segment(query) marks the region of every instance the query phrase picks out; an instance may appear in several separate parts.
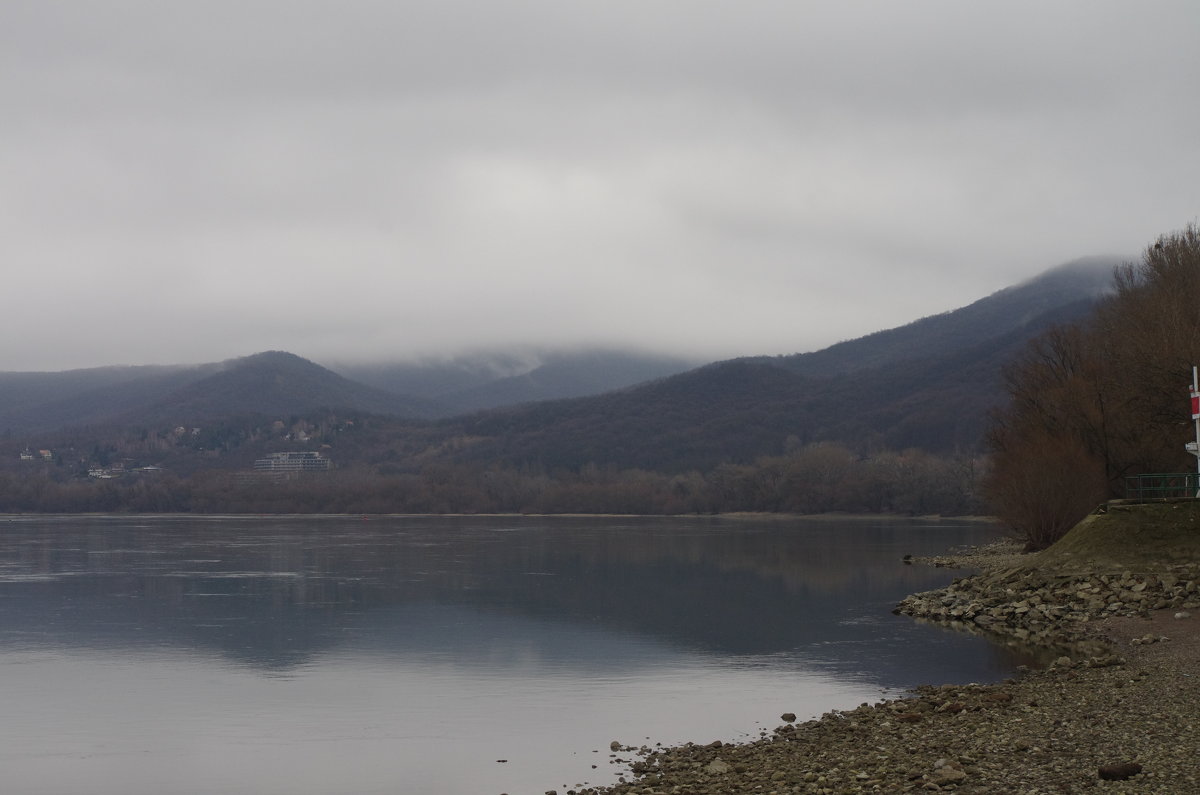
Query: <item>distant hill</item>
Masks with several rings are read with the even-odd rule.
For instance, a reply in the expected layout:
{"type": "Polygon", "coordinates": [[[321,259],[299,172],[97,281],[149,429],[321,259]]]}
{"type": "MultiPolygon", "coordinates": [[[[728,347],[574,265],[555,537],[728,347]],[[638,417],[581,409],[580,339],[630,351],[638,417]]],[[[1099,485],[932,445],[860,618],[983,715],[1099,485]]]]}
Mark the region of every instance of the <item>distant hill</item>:
{"type": "Polygon", "coordinates": [[[1001,401],[1000,370],[1031,338],[1053,324],[1075,321],[1089,312],[1110,281],[1114,260],[1095,259],[1068,264],[1027,283],[1003,290],[963,308],[809,354],[748,358],[716,363],[660,381],[599,396],[491,411],[449,421],[445,430],[472,441],[451,454],[460,459],[575,468],[587,463],[671,471],[706,470],[725,462],[747,463],[760,456],[782,453],[788,446],[835,440],[863,450],[915,447],[941,453],[978,451],[989,410],[1001,401]]]}
{"type": "Polygon", "coordinates": [[[405,418],[435,418],[512,404],[600,393],[690,369],[696,362],[681,358],[610,350],[494,352],[467,357],[406,363],[339,365],[329,369],[289,353],[267,352],[224,362],[193,365],[91,368],[59,372],[0,372],[0,434],[21,437],[73,426],[199,422],[231,414],[298,414],[320,408],[348,409],[405,418]]]}
{"type": "Polygon", "coordinates": [[[87,425],[144,425],[159,422],[194,423],[235,414],[265,414],[284,415],[322,408],[348,409],[406,417],[431,416],[440,412],[432,403],[394,394],[351,381],[305,359],[283,352],[269,352],[218,363],[199,365],[94,368],[53,373],[0,373],[0,432],[16,437],[87,425]]]}
{"type": "Polygon", "coordinates": [[[725,463],[746,463],[815,442],[836,441],[861,452],[914,447],[937,453],[977,452],[989,410],[1001,401],[1000,370],[1034,336],[1051,325],[1083,318],[1110,283],[1113,260],[1091,259],[1067,265],[958,309],[811,353],[737,359],[690,369],[684,360],[618,352],[514,353],[432,363],[338,366],[341,374],[289,353],[269,352],[213,364],[174,367],[102,368],[54,373],[0,373],[0,431],[13,451],[52,443],[76,449],[138,450],[139,429],[179,425],[211,426],[212,437],[170,446],[170,457],[147,448],[136,454],[183,472],[209,466],[243,467],[258,454],[281,444],[267,421],[349,410],[367,415],[335,440],[339,465],[367,464],[400,474],[443,462],[578,469],[587,464],[668,472],[709,471],[725,463]],[[248,422],[220,437],[221,420],[253,416],[263,421],[248,422]],[[87,434],[67,434],[65,429],[94,426],[87,434]],[[54,442],[45,434],[63,430],[54,442]]]}
{"type": "Polygon", "coordinates": [[[211,421],[233,415],[255,414],[273,416],[300,414],[323,408],[346,409],[405,417],[428,415],[433,408],[425,401],[401,396],[352,381],[308,360],[286,352],[271,351],[224,362],[212,373],[148,404],[128,411],[117,420],[128,424],[211,421]]]}
{"type": "Polygon", "coordinates": [[[67,426],[96,424],[110,421],[136,407],[147,405],[202,379],[220,368],[216,364],[196,366],[105,367],[46,373],[34,372],[0,372],[0,433],[17,436],[46,432],[67,426]]]}
{"type": "Polygon", "coordinates": [[[807,375],[838,375],[925,358],[950,350],[961,350],[1042,323],[1046,315],[1079,301],[1095,299],[1111,289],[1113,270],[1122,260],[1110,257],[1087,257],[1059,266],[1023,283],[1003,289],[960,309],[923,318],[906,325],[835,344],[819,351],[777,358],[776,363],[807,375]]]}
{"type": "Polygon", "coordinates": [[[599,394],[687,371],[701,362],[683,357],[649,354],[626,350],[586,349],[577,351],[496,351],[452,358],[381,364],[331,364],[330,369],[356,381],[396,393],[422,397],[435,406],[436,416],[449,416],[510,405],[599,394]]]}

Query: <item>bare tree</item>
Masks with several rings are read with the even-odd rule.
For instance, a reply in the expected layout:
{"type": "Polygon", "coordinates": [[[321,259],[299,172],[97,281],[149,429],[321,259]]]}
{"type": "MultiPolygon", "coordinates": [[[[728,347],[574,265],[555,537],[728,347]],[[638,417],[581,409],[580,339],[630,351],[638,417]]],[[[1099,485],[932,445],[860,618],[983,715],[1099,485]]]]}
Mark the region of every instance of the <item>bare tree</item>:
{"type": "Polygon", "coordinates": [[[1140,264],[1125,264],[1114,272],[1114,293],[1083,323],[1053,329],[1032,342],[1026,352],[1004,373],[1010,403],[995,415],[988,439],[994,460],[985,487],[995,511],[1022,534],[1031,548],[1050,545],[1100,500],[1120,494],[1124,475],[1176,471],[1189,463],[1183,446],[1189,435],[1186,394],[1192,364],[1200,362],[1200,231],[1192,224],[1182,231],[1164,236],[1146,250],[1140,264]]]}

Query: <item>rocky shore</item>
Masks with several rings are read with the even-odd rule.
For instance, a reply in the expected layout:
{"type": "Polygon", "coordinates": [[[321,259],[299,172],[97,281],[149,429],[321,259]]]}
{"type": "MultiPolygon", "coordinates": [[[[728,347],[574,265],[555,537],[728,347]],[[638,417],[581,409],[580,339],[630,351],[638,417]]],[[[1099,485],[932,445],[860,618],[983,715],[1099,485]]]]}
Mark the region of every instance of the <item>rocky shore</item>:
{"type": "Polygon", "coordinates": [[[956,626],[969,631],[976,626],[992,634],[1042,646],[1090,643],[1095,646],[1103,643],[1103,634],[1096,631],[1095,621],[1117,616],[1147,616],[1150,611],[1172,608],[1187,610],[1200,607],[1200,562],[1163,563],[1156,573],[1128,571],[1069,573],[1011,564],[1017,562],[1016,544],[1000,544],[962,556],[934,559],[935,565],[983,566],[984,571],[976,576],[957,579],[947,588],[909,596],[893,612],[956,626]]]}
{"type": "Polygon", "coordinates": [[[630,764],[631,773],[614,786],[571,790],[557,795],[761,794],[907,792],[1012,793],[1200,793],[1200,618],[1190,619],[1191,610],[1200,608],[1200,559],[1141,561],[1135,569],[1097,567],[1093,559],[1035,565],[1013,545],[1001,544],[913,564],[963,566],[981,570],[941,590],[909,596],[896,611],[1017,643],[1054,647],[1053,664],[995,685],[921,686],[907,697],[863,705],[797,724],[789,713],[779,728],[755,742],[695,744],[669,748],[619,748],[615,761],[630,764]]]}

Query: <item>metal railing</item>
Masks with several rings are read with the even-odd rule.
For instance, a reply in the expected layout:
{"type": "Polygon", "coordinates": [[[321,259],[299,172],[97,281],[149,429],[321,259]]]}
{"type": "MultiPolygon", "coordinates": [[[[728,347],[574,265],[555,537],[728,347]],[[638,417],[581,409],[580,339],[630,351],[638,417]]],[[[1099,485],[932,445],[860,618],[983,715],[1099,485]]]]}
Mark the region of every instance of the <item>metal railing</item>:
{"type": "Polygon", "coordinates": [[[1193,472],[1189,473],[1164,473],[1142,474],[1124,477],[1126,499],[1142,501],[1161,499],[1195,498],[1200,494],[1200,473],[1193,472]]]}

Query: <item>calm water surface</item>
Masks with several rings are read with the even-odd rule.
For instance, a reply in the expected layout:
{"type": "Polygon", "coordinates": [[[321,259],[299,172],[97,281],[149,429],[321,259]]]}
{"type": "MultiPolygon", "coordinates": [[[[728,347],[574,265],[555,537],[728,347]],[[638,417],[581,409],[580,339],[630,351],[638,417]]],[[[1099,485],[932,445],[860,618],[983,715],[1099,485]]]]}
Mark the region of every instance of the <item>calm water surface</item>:
{"type": "Polygon", "coordinates": [[[999,680],[1022,661],[980,639],[923,626],[889,612],[904,594],[945,584],[956,573],[902,565],[900,557],[989,540],[996,532],[985,524],[825,520],[490,518],[37,518],[0,518],[0,761],[5,791],[49,794],[308,793],[529,793],[611,782],[623,771],[610,763],[609,744],[749,739],[775,726],[782,711],[811,717],[922,683],[999,680]]]}

